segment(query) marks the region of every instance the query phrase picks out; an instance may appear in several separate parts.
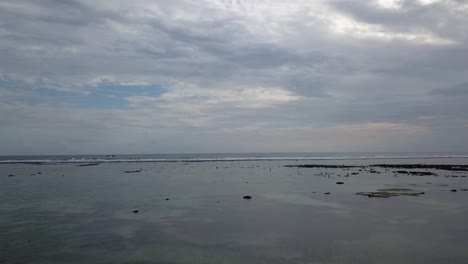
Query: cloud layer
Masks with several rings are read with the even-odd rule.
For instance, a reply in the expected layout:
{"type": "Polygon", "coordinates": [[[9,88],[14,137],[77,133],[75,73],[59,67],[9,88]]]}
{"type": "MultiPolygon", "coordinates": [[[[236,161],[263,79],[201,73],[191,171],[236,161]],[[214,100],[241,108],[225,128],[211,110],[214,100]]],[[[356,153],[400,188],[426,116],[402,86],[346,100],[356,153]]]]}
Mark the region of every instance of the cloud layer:
{"type": "Polygon", "coordinates": [[[318,0],[279,1],[275,0],[187,0],[155,1],[25,0],[21,1],[1,1],[0,9],[0,154],[131,153],[308,151],[468,151],[468,30],[468,2],[454,0],[384,0],[362,1],[318,0]]]}

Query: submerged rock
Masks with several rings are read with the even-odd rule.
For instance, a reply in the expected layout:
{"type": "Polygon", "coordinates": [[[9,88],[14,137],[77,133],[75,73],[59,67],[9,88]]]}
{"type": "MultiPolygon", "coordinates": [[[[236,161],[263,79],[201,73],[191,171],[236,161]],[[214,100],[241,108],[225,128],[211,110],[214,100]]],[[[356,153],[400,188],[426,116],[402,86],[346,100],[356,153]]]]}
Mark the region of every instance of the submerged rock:
{"type": "Polygon", "coordinates": [[[395,173],[402,174],[409,174],[409,172],[407,171],[401,170],[397,170],[399,171],[394,171],[395,173]]]}
{"type": "Polygon", "coordinates": [[[455,189],[453,189],[449,191],[453,192],[457,192],[457,190],[455,189]]]}
{"type": "Polygon", "coordinates": [[[377,198],[387,198],[401,196],[419,196],[425,194],[424,192],[417,192],[411,189],[400,189],[394,188],[396,189],[378,189],[377,191],[371,192],[359,192],[355,194],[357,195],[361,195],[366,196],[370,198],[374,197],[377,198]]]}
{"type": "Polygon", "coordinates": [[[138,211],[140,210],[133,210],[133,214],[134,212],[135,214],[140,212],[138,211]]]}
{"type": "Polygon", "coordinates": [[[15,175],[11,174],[9,175],[7,176],[9,177],[15,177],[15,175]]]}
{"type": "Polygon", "coordinates": [[[252,197],[248,195],[244,196],[243,195],[243,199],[247,199],[248,200],[252,199],[252,197]]]}
{"type": "Polygon", "coordinates": [[[335,184],[342,185],[345,183],[343,182],[338,182],[335,184]]]}
{"type": "Polygon", "coordinates": [[[436,176],[436,174],[431,172],[425,171],[413,171],[409,172],[411,175],[416,176],[436,176]]]}
{"type": "Polygon", "coordinates": [[[138,170],[132,170],[124,171],[124,173],[137,173],[142,172],[142,169],[138,170]]]}
{"type": "Polygon", "coordinates": [[[323,194],[327,195],[330,195],[332,193],[329,192],[327,192],[323,194]]]}
{"type": "Polygon", "coordinates": [[[78,167],[82,167],[95,166],[100,165],[100,163],[90,163],[86,164],[82,164],[78,165],[78,167]]]}

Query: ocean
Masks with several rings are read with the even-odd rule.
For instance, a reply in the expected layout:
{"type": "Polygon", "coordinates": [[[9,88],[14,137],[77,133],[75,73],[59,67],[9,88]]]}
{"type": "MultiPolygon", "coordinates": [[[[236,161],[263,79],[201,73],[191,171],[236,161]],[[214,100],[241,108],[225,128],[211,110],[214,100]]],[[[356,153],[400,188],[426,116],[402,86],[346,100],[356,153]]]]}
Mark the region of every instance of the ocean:
{"type": "Polygon", "coordinates": [[[0,156],[0,163],[34,163],[38,162],[47,163],[75,163],[98,162],[176,162],[183,161],[187,162],[208,161],[237,161],[260,160],[354,160],[377,159],[423,159],[438,158],[442,159],[457,158],[468,158],[468,152],[318,152],[314,153],[219,153],[187,154],[115,154],[93,155],[45,155],[23,156],[0,156]]]}
{"type": "Polygon", "coordinates": [[[468,153],[262,153],[254,154],[94,155],[52,156],[0,156],[0,263],[58,263],[300,263],[466,263],[468,256],[468,153]]]}

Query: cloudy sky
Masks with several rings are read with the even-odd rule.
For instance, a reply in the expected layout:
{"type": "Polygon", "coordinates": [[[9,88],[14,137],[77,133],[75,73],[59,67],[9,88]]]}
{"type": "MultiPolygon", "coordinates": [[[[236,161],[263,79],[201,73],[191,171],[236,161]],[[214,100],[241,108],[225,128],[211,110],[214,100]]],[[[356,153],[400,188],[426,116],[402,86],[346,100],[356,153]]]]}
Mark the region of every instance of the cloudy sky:
{"type": "Polygon", "coordinates": [[[373,151],[468,151],[468,1],[459,0],[134,0],[1,0],[0,5],[0,154],[181,153],[206,152],[272,152],[373,151]]]}

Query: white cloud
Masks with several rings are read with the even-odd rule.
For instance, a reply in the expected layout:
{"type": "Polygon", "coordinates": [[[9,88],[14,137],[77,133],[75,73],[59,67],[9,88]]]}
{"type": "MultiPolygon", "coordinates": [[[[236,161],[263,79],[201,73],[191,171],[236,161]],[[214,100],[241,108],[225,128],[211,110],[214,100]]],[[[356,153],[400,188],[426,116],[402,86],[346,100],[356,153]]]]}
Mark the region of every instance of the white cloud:
{"type": "Polygon", "coordinates": [[[158,97],[140,96],[131,96],[126,98],[129,103],[135,107],[146,106],[154,106],[160,108],[169,108],[175,111],[180,111],[195,112],[211,110],[218,108],[224,108],[228,107],[253,109],[258,108],[267,108],[293,102],[299,100],[301,97],[292,93],[291,91],[276,87],[259,87],[251,88],[247,87],[243,88],[215,89],[200,88],[192,85],[184,84],[179,84],[171,89],[167,92],[158,97]]]}
{"type": "Polygon", "coordinates": [[[447,39],[436,36],[429,32],[393,32],[381,25],[364,23],[356,20],[351,17],[340,14],[333,14],[330,23],[331,31],[337,34],[344,35],[344,37],[352,37],[362,39],[372,39],[384,41],[405,41],[410,43],[421,44],[444,45],[458,44],[455,40],[447,39]]]}

